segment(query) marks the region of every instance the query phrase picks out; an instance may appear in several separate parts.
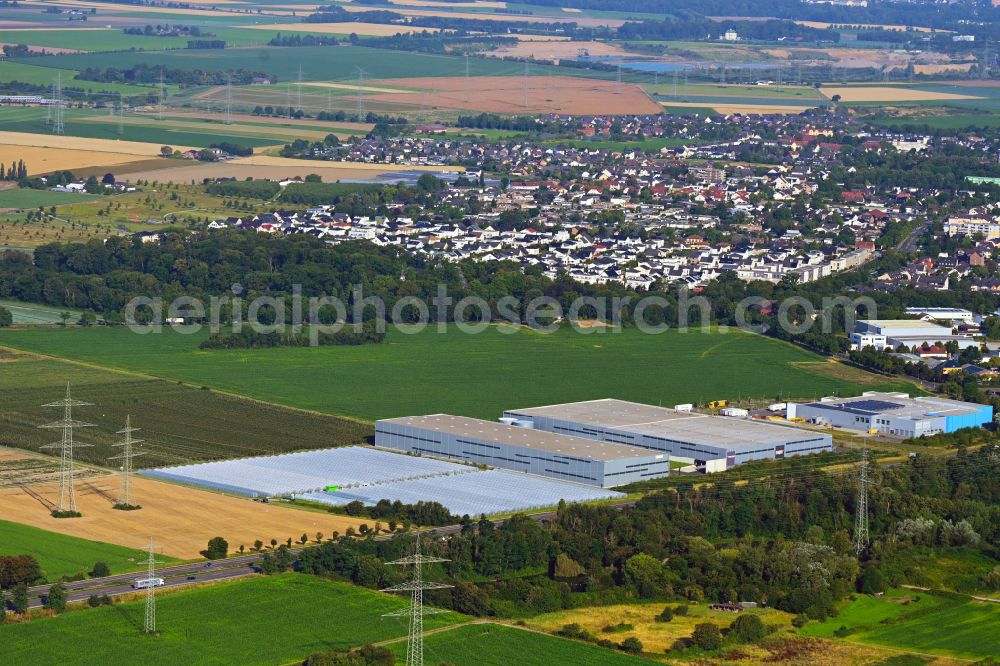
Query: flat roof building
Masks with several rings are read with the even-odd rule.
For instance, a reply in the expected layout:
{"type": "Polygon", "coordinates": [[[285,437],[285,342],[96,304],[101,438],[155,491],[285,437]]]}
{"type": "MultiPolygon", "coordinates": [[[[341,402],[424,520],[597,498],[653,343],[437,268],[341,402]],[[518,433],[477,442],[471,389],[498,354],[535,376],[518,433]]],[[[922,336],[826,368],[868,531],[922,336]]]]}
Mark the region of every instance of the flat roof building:
{"type": "Polygon", "coordinates": [[[595,400],[505,411],[504,420],[537,430],[644,448],[666,453],[675,458],[692,459],[698,467],[710,472],[722,471],[740,463],[762,459],[774,459],[833,450],[831,435],[767,423],[729,417],[721,417],[612,399],[595,400]]]}
{"type": "Polygon", "coordinates": [[[909,438],[950,432],[969,427],[979,427],[994,420],[992,406],[935,397],[910,398],[906,393],[865,392],[862,396],[851,398],[825,398],[818,402],[787,405],[787,418],[801,418],[810,422],[857,430],[874,431],[884,434],[909,438]]]}
{"type": "Polygon", "coordinates": [[[437,414],[380,420],[376,422],[375,445],[383,447],[454,459],[604,487],[613,487],[647,479],[667,476],[669,472],[669,456],[643,448],[622,444],[614,444],[466,417],[437,414]]]}
{"type": "Polygon", "coordinates": [[[925,345],[931,346],[937,343],[955,342],[960,350],[979,343],[970,336],[953,334],[951,328],[922,320],[858,320],[850,337],[853,348],[860,349],[869,345],[881,349],[887,347],[895,349],[902,345],[911,349],[925,345]]]}

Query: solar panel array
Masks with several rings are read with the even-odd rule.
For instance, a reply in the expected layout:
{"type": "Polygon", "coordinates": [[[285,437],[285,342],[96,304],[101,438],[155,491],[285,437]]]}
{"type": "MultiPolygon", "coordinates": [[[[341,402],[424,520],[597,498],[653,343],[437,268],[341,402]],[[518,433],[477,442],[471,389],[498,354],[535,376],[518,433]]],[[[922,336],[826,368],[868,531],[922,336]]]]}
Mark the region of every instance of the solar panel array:
{"type": "Polygon", "coordinates": [[[320,491],[327,486],[336,485],[342,487],[377,484],[442,475],[468,474],[476,470],[468,466],[427,458],[410,456],[363,447],[344,447],[332,449],[206,463],[142,471],[141,475],[255,497],[260,496],[275,496],[320,491]]]}
{"type": "Polygon", "coordinates": [[[356,500],[370,506],[383,499],[411,504],[421,501],[438,502],[455,515],[468,515],[473,517],[553,506],[564,500],[568,503],[626,497],[623,493],[600,488],[502,470],[488,470],[459,475],[408,480],[374,486],[346,489],[335,492],[318,492],[302,494],[300,498],[332,505],[342,505],[356,500]]]}

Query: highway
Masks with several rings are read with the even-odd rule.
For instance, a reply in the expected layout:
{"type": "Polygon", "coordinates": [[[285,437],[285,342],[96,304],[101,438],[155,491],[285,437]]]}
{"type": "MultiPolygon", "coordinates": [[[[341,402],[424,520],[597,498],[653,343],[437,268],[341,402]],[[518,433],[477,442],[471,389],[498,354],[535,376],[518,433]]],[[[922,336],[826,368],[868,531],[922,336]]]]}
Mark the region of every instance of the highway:
{"type": "MultiPolygon", "coordinates": [[[[257,566],[266,551],[231,556],[223,560],[201,561],[157,568],[154,576],[164,578],[165,584],[160,589],[176,587],[231,579],[259,573],[257,566]]],[[[127,573],[64,583],[67,589],[69,602],[85,601],[93,595],[106,595],[113,596],[137,592],[131,585],[138,579],[146,578],[145,571],[127,573]]],[[[42,606],[42,599],[48,592],[50,584],[29,587],[29,608],[38,608],[42,606]]],[[[421,530],[424,535],[444,536],[460,532],[463,526],[457,524],[421,530]]],[[[555,512],[530,515],[533,520],[546,521],[554,518],[555,512]]],[[[290,550],[293,555],[316,544],[294,545],[290,550]]],[[[386,534],[375,537],[380,540],[390,539],[395,535],[386,534]]],[[[499,518],[494,524],[501,524],[505,521],[499,518]]]]}

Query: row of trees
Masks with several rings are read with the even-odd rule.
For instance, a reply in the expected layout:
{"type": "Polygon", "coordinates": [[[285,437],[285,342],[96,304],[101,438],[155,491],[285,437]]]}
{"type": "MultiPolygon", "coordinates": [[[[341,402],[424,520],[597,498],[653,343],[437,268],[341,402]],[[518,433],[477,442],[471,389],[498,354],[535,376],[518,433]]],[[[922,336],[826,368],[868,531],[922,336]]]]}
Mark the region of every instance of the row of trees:
{"type": "MultiPolygon", "coordinates": [[[[920,456],[899,467],[873,471],[871,530],[876,542],[860,566],[849,538],[854,514],[855,479],[842,474],[809,473],[773,475],[770,481],[739,486],[722,481],[701,489],[686,480],[673,489],[649,495],[630,507],[562,506],[548,525],[518,515],[500,525],[464,516],[459,533],[428,542],[427,552],[450,560],[427,574],[431,577],[450,577],[455,586],[451,591],[430,593],[428,602],[478,616],[514,616],[578,606],[642,599],[731,602],[754,601],[802,616],[802,622],[834,615],[837,602],[856,591],[873,592],[908,581],[909,570],[895,565],[911,547],[993,549],[1000,537],[1000,476],[991,451],[979,451],[948,459],[920,456]]],[[[390,540],[348,539],[330,541],[303,551],[295,567],[302,572],[343,578],[374,589],[399,581],[402,574],[384,563],[402,556],[413,546],[409,537],[390,540]]],[[[739,627],[739,636],[749,641],[758,635],[758,627],[739,627]]],[[[669,622],[678,607],[660,618],[669,622]]]]}
{"type": "Polygon", "coordinates": [[[28,170],[23,160],[17,160],[5,168],[4,163],[0,162],[0,180],[13,181],[19,181],[28,178],[28,170]]]}

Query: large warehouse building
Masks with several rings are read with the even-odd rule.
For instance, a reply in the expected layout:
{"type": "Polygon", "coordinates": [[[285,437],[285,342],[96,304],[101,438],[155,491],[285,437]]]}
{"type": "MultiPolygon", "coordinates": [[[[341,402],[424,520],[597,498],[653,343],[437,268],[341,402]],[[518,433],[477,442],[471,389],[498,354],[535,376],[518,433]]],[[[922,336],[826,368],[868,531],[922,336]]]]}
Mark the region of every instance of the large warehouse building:
{"type": "Polygon", "coordinates": [[[706,472],[723,471],[738,464],[754,460],[773,459],[832,450],[832,437],[827,434],[735,418],[714,416],[611,399],[596,400],[506,411],[503,420],[526,428],[654,450],[669,454],[671,458],[691,461],[706,472]]]}
{"type": "Polygon", "coordinates": [[[669,457],[663,453],[624,444],[599,443],[589,439],[465,417],[439,414],[378,420],[376,424],[375,445],[382,447],[454,459],[604,487],[611,487],[669,475],[669,457]]]}
{"type": "Polygon", "coordinates": [[[787,418],[801,418],[809,422],[826,424],[837,427],[877,432],[902,437],[913,437],[953,432],[962,428],[982,426],[993,421],[993,411],[991,406],[934,397],[911,398],[904,393],[865,392],[862,396],[853,398],[825,398],[818,402],[799,404],[790,402],[787,407],[787,418]]]}

